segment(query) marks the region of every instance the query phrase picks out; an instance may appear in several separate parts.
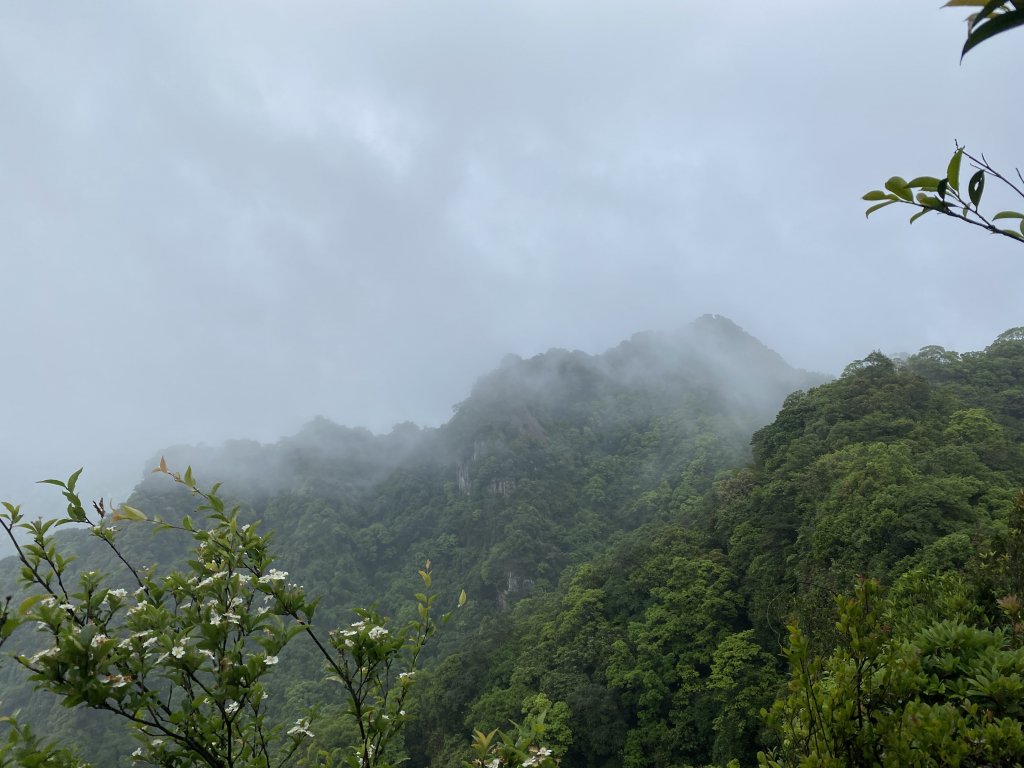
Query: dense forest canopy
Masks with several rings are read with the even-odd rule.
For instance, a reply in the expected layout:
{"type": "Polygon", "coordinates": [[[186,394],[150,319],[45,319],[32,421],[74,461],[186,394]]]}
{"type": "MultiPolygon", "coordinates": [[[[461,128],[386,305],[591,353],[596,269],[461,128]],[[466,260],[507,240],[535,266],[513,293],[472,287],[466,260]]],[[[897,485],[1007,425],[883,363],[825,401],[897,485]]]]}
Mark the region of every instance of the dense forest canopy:
{"type": "MultiPolygon", "coordinates": [[[[874,353],[852,363],[836,381],[790,369],[780,358],[723,317],[704,317],[676,334],[640,334],[602,355],[554,350],[526,361],[512,356],[478,383],[447,424],[436,430],[401,424],[385,436],[314,420],[298,434],[270,446],[237,441],[218,449],[181,447],[167,450],[167,460],[226,482],[221,493],[240,504],[242,518],[271,529],[278,567],[320,598],[316,620],[326,627],[351,624],[351,606],[372,604],[383,614],[406,618],[416,570],[430,560],[436,586],[447,600],[464,588],[472,599],[427,646],[398,751],[411,765],[458,766],[468,758],[468,733],[546,717],[545,742],[563,766],[720,765],[764,761],[795,765],[812,737],[839,750],[867,749],[867,729],[807,716],[793,698],[808,690],[821,701],[835,696],[851,657],[878,680],[890,674],[896,653],[922,664],[962,636],[974,644],[944,690],[913,676],[899,679],[899,697],[870,700],[874,745],[890,739],[910,701],[927,708],[917,757],[937,748],[928,739],[953,719],[964,742],[994,716],[1001,730],[985,750],[967,745],[964,759],[1004,759],[1021,742],[1019,712],[1006,697],[1016,684],[1021,546],[1024,331],[1012,328],[981,352],[958,353],[931,346],[903,360],[874,353]],[[987,689],[972,665],[991,662],[987,689]],[[877,639],[869,649],[850,640],[850,633],[877,639]]],[[[354,731],[309,647],[296,643],[268,683],[273,714],[312,717],[313,742],[295,759],[344,753],[354,731]]],[[[102,713],[60,709],[55,698],[31,692],[18,663],[3,668],[3,705],[100,765],[131,765],[132,740],[102,713]]],[[[178,524],[195,504],[187,490],[157,474],[142,481],[129,504],[178,524]]],[[[187,541],[128,525],[121,541],[134,561],[170,567],[187,557],[187,541]]],[[[59,541],[75,550],[80,571],[115,571],[100,542],[71,535],[59,541]]],[[[14,636],[18,651],[37,651],[37,638],[28,630],[14,636]]],[[[3,572],[12,593],[17,570],[9,560],[3,572]]]]}

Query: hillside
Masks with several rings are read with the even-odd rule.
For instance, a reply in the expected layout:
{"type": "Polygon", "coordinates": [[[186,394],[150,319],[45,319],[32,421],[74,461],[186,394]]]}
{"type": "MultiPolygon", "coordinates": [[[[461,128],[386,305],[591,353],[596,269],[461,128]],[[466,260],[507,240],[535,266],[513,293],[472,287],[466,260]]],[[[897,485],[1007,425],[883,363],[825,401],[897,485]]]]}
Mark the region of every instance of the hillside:
{"type": "MultiPolygon", "coordinates": [[[[274,530],[279,566],[322,598],[319,619],[325,626],[347,625],[351,606],[375,603],[385,613],[405,615],[416,570],[429,558],[443,595],[467,589],[471,602],[432,644],[404,741],[410,765],[459,766],[470,730],[502,727],[543,694],[557,712],[564,766],[749,764],[774,738],[758,714],[775,699],[786,673],[779,653],[787,621],[797,617],[820,653],[836,648],[834,595],[848,591],[859,574],[896,584],[913,574],[966,573],[981,615],[995,607],[1002,576],[979,565],[998,555],[1024,474],[1021,451],[1024,339],[1011,330],[983,352],[959,354],[931,347],[899,364],[876,352],[852,364],[836,382],[789,368],[779,357],[723,317],[706,317],[673,334],[641,333],[600,356],[555,349],[527,360],[511,357],[477,383],[447,424],[432,430],[402,424],[385,436],[317,420],[272,446],[239,441],[217,449],[179,447],[165,452],[172,466],[193,465],[202,483],[217,479],[250,518],[274,530]]],[[[96,765],[129,765],[124,741],[102,735],[103,721],[90,721],[91,735],[82,735],[83,718],[30,695],[13,664],[2,669],[4,707],[23,707],[23,718],[45,721],[55,737],[78,741],[96,765]]],[[[315,657],[300,649],[282,662],[272,706],[287,713],[319,703],[318,746],[332,751],[348,737],[315,657]]],[[[193,507],[189,495],[158,476],[143,479],[130,504],[169,520],[179,519],[193,507]]],[[[126,534],[125,545],[139,562],[172,563],[186,555],[171,538],[138,531],[126,534]]],[[[94,540],[75,541],[82,569],[112,569],[94,540]]]]}

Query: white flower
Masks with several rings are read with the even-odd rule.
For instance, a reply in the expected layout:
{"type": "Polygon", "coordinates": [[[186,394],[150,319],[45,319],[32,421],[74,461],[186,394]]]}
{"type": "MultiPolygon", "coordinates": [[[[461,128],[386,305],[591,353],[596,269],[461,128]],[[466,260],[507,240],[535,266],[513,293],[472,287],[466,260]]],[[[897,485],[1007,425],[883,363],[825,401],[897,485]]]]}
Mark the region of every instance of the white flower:
{"type": "Polygon", "coordinates": [[[379,626],[375,626],[370,629],[368,634],[371,639],[375,640],[384,637],[388,636],[388,631],[383,627],[379,626]]]}
{"type": "Polygon", "coordinates": [[[222,617],[215,611],[211,611],[209,622],[211,626],[217,626],[221,623],[222,617]]]}
{"type": "Polygon", "coordinates": [[[143,649],[147,649],[155,643],[157,642],[158,638],[154,636],[147,638],[142,644],[143,649]]]}
{"type": "Polygon", "coordinates": [[[237,712],[240,706],[238,702],[230,700],[225,704],[224,710],[226,715],[230,716],[237,712]]]}
{"type": "Polygon", "coordinates": [[[272,581],[282,581],[286,579],[288,575],[287,572],[276,569],[271,569],[268,573],[262,576],[257,580],[261,583],[268,583],[272,581]]]}
{"type": "Polygon", "coordinates": [[[127,591],[122,588],[109,590],[108,594],[121,599],[125,598],[127,595],[127,591]]]}
{"type": "Polygon", "coordinates": [[[309,720],[301,717],[286,733],[291,736],[304,735],[310,738],[314,738],[314,734],[309,729],[309,720]]]}
{"type": "Polygon", "coordinates": [[[94,648],[99,646],[109,638],[101,633],[97,633],[93,638],[90,644],[94,648]]]}
{"type": "Polygon", "coordinates": [[[183,658],[186,652],[184,645],[174,645],[171,650],[171,655],[179,659],[183,658]]]}
{"type": "Polygon", "coordinates": [[[279,660],[277,656],[267,656],[264,660],[265,665],[268,666],[276,665],[279,660]]]}
{"type": "Polygon", "coordinates": [[[143,750],[140,746],[139,748],[137,748],[132,752],[131,757],[136,758],[141,758],[143,754],[143,750]]]}

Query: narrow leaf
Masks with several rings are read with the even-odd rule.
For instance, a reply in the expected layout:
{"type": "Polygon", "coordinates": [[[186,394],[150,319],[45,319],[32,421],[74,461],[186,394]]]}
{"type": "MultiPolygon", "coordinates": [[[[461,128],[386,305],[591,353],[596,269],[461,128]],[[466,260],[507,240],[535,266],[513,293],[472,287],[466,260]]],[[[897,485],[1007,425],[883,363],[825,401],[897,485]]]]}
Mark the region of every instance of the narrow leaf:
{"type": "Polygon", "coordinates": [[[940,183],[938,178],[927,176],[920,176],[911,180],[907,185],[912,188],[920,188],[927,191],[935,191],[940,183]]]}
{"type": "Polygon", "coordinates": [[[947,173],[947,181],[949,186],[955,191],[959,192],[959,179],[960,169],[963,152],[963,148],[959,146],[948,164],[947,173]]]}
{"type": "Polygon", "coordinates": [[[1011,11],[1007,11],[979,24],[979,19],[975,19],[963,49],[961,58],[974,47],[996,35],[1018,26],[1024,25],[1024,8],[1011,11]]]}
{"type": "Polygon", "coordinates": [[[79,468],[78,470],[71,475],[68,481],[66,486],[67,490],[73,492],[79,477],[82,474],[83,468],[79,468]]]}
{"type": "Polygon", "coordinates": [[[890,199],[894,199],[893,195],[880,190],[874,190],[863,195],[862,199],[866,201],[874,201],[890,199]]]}
{"type": "Polygon", "coordinates": [[[909,223],[912,224],[918,219],[933,209],[928,208],[924,208],[915,214],[910,218],[909,223]]]}
{"type": "Polygon", "coordinates": [[[1013,211],[1003,211],[996,214],[991,218],[994,220],[1005,219],[1009,218],[1024,219],[1024,213],[1013,211]]]}
{"type": "Polygon", "coordinates": [[[144,513],[137,509],[126,504],[122,504],[113,514],[112,519],[114,521],[121,519],[136,521],[145,521],[147,518],[144,513]]]}
{"type": "Polygon", "coordinates": [[[878,210],[894,203],[899,202],[896,200],[889,200],[872,206],[868,208],[865,212],[866,219],[870,214],[878,210]]]}

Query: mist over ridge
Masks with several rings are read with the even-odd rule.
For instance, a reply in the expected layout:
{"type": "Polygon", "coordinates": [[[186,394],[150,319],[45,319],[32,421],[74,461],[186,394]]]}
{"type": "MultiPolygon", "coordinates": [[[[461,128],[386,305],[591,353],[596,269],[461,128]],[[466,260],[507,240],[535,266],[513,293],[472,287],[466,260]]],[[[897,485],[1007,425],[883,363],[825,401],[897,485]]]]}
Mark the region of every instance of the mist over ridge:
{"type": "Polygon", "coordinates": [[[343,485],[368,486],[384,479],[395,468],[428,455],[454,461],[465,451],[459,440],[473,441],[480,429],[509,430],[543,438],[542,422],[578,420],[595,401],[605,401],[610,409],[632,393],[641,392],[664,414],[681,409],[711,409],[721,415],[722,425],[742,438],[770,421],[789,393],[823,383],[832,377],[791,368],[782,357],[722,315],[703,315],[677,331],[642,331],[599,354],[556,348],[525,358],[507,353],[496,369],[479,377],[465,400],[455,403],[451,420],[436,427],[422,427],[408,421],[396,425],[388,432],[375,433],[365,427],[340,425],[320,415],[310,420],[295,433],[268,444],[246,439],[229,440],[220,445],[171,445],[154,454],[149,463],[155,465],[161,455],[174,467],[190,466],[210,481],[224,481],[246,495],[271,493],[300,466],[314,467],[343,485]]]}

